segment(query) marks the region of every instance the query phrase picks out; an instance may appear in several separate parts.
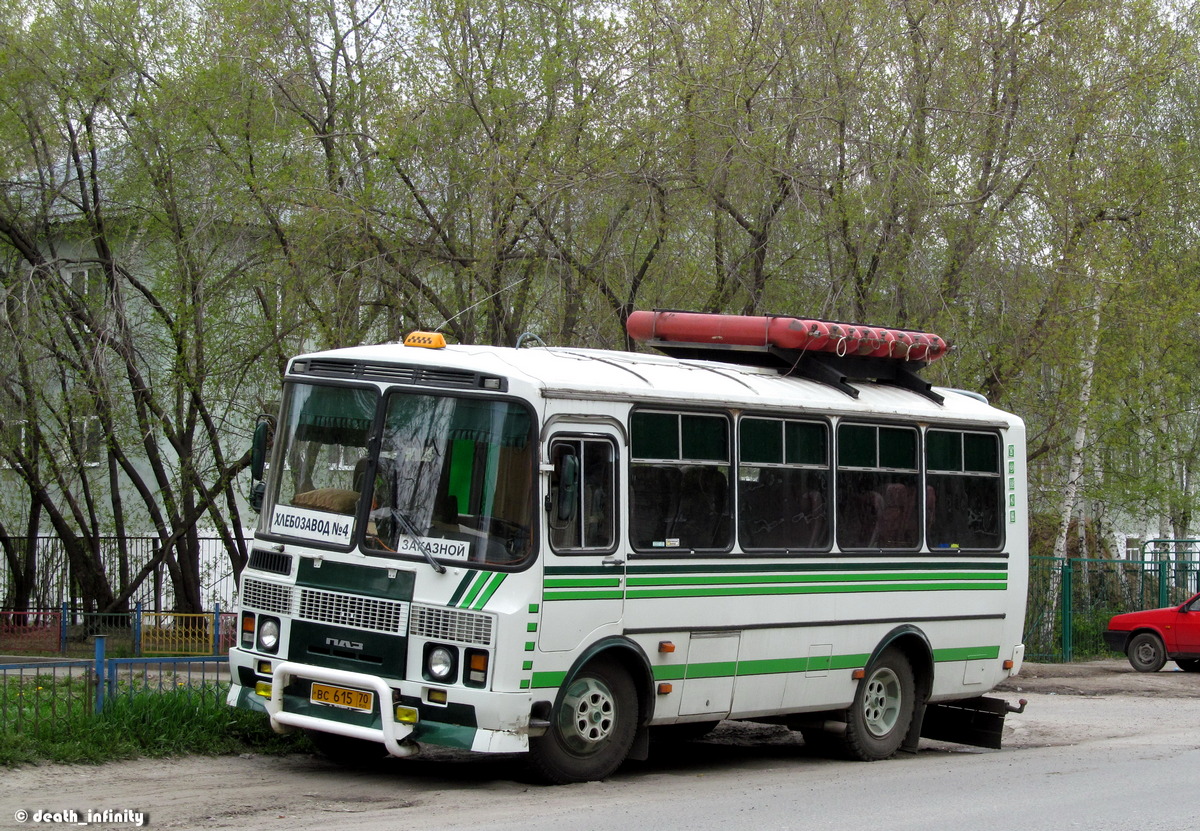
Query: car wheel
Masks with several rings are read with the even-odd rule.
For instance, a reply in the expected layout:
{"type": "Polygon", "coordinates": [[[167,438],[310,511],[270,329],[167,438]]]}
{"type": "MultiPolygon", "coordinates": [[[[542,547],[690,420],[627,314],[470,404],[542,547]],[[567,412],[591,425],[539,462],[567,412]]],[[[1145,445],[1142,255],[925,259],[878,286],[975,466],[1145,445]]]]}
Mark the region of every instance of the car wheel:
{"type": "Polygon", "coordinates": [[[1164,646],[1160,638],[1152,633],[1144,632],[1137,635],[1130,640],[1126,651],[1129,662],[1134,669],[1140,672],[1157,672],[1165,665],[1166,655],[1164,646]]]}
{"type": "Polygon", "coordinates": [[[1175,662],[1180,669],[1186,672],[1200,672],[1200,659],[1175,659],[1175,662]]]}
{"type": "Polygon", "coordinates": [[[629,674],[614,662],[602,659],[585,666],[565,689],[550,721],[550,726],[545,735],[530,740],[530,763],[535,772],[550,783],[559,784],[599,780],[613,773],[626,758],[633,744],[638,720],[638,708],[636,692],[629,674]]]}
{"type": "Polygon", "coordinates": [[[856,691],[853,703],[847,714],[847,726],[843,739],[846,753],[850,758],[865,761],[873,761],[889,758],[898,750],[908,732],[915,710],[915,687],[913,671],[905,655],[896,648],[888,648],[881,653],[878,658],[867,670],[856,691]]]}

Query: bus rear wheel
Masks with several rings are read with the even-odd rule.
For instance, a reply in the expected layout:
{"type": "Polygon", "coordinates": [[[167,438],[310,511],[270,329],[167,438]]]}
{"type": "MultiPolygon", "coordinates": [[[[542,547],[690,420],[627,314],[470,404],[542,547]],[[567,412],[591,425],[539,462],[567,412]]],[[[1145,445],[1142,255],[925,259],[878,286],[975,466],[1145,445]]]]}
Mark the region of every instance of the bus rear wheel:
{"type": "Polygon", "coordinates": [[[890,647],[883,651],[868,668],[856,691],[853,703],[847,714],[846,731],[843,738],[845,751],[850,758],[865,761],[874,761],[889,758],[899,749],[911,725],[915,709],[915,686],[913,670],[907,658],[898,648],[890,647]]]}
{"type": "Polygon", "coordinates": [[[586,665],[570,682],[561,694],[546,733],[530,741],[530,762],[535,772],[550,783],[559,784],[598,780],[612,774],[628,756],[634,740],[638,716],[636,692],[629,674],[613,661],[601,659],[586,665]]]}

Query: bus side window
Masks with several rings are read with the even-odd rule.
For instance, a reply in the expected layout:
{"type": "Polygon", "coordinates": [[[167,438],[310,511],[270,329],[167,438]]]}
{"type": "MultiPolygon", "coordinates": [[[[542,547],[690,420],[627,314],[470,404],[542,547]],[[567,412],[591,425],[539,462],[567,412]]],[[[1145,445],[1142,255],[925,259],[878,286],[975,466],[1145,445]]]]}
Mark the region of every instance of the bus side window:
{"type": "Polygon", "coordinates": [[[930,548],[997,549],[1003,545],[1002,479],[998,438],[992,434],[930,429],[926,435],[927,496],[926,525],[930,548]]]}
{"type": "Polygon", "coordinates": [[[610,441],[602,439],[564,439],[554,441],[551,446],[552,470],[550,478],[550,492],[547,506],[550,542],[553,548],[560,551],[594,551],[611,549],[615,539],[615,449],[610,441]]]}
{"type": "Polygon", "coordinates": [[[631,414],[630,510],[631,542],[637,550],[727,550],[733,540],[729,418],[723,414],[636,411],[631,414]]]}
{"type": "Polygon", "coordinates": [[[838,429],[837,509],[837,541],[841,549],[915,550],[921,543],[919,471],[917,456],[918,439],[916,431],[910,428],[879,425],[841,424],[838,429]]]}
{"type": "Polygon", "coordinates": [[[828,547],[829,528],[827,498],[829,479],[827,427],[821,423],[746,416],[739,423],[739,462],[738,473],[739,533],[742,546],[747,550],[820,550],[828,547]]]}

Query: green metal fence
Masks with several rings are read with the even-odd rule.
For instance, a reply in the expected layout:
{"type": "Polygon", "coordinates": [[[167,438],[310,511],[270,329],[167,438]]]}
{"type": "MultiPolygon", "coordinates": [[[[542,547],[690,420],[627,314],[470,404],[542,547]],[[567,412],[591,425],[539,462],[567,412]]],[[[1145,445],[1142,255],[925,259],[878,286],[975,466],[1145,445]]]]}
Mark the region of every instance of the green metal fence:
{"type": "Polygon", "coordinates": [[[1143,546],[1141,560],[1030,557],[1030,582],[1025,627],[1026,658],[1031,661],[1060,662],[1113,656],[1103,642],[1102,635],[1111,616],[1124,612],[1171,606],[1182,602],[1200,590],[1200,540],[1151,540],[1143,546]]]}

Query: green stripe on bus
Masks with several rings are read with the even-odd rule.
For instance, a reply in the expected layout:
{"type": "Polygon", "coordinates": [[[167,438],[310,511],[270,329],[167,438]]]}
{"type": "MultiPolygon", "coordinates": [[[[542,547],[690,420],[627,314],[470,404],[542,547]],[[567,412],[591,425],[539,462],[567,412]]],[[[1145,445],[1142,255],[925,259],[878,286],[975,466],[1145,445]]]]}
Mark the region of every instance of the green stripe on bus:
{"type": "Polygon", "coordinates": [[[887,584],[832,585],[739,586],[715,588],[688,588],[630,589],[627,594],[628,598],[651,599],[698,597],[720,597],[841,593],[925,592],[944,591],[1004,591],[1008,586],[1002,583],[895,583],[887,584]]]}
{"type": "Polygon", "coordinates": [[[987,647],[976,647],[933,649],[933,655],[935,662],[944,662],[974,660],[987,660],[999,658],[999,645],[987,647]]]}
{"type": "MultiPolygon", "coordinates": [[[[625,570],[629,575],[680,574],[757,574],[774,572],[793,573],[812,573],[844,571],[849,567],[845,561],[823,562],[770,561],[748,563],[742,562],[640,565],[631,563],[625,570]]],[[[993,571],[1008,572],[1009,562],[993,558],[983,562],[931,560],[917,560],[872,563],[854,562],[850,567],[859,571],[993,571]]],[[[592,576],[613,576],[614,568],[606,566],[547,566],[544,574],[549,577],[592,576]]]]}
{"type": "Polygon", "coordinates": [[[475,599],[491,577],[488,573],[479,573],[478,577],[460,603],[460,607],[470,607],[470,605],[475,599]]]}
{"type": "Polygon", "coordinates": [[[532,686],[536,688],[551,688],[560,686],[565,680],[566,676],[566,672],[534,672],[532,678],[532,686]]]}
{"type": "MultiPolygon", "coordinates": [[[[821,670],[828,671],[864,668],[872,657],[866,653],[843,654],[845,655],[780,658],[683,664],[657,665],[652,668],[654,681],[677,681],[690,679],[757,676],[821,670]]],[[[1000,646],[976,646],[934,650],[934,660],[940,662],[998,658],[1000,646]]],[[[560,686],[567,673],[544,672],[533,674],[533,686],[540,688],[560,686]]]]}
{"type": "Polygon", "coordinates": [[[809,670],[810,658],[782,658],[780,659],[768,659],[745,661],[739,661],[737,665],[737,676],[743,676],[761,675],[791,672],[803,672],[809,670]]]}
{"type": "Polygon", "coordinates": [[[749,576],[732,575],[692,576],[628,577],[629,586],[706,585],[725,585],[742,583],[812,583],[855,582],[875,582],[905,580],[909,581],[918,580],[969,580],[974,581],[1007,579],[1005,573],[985,573],[940,572],[917,575],[911,574],[806,574],[802,575],[784,574],[749,576]]]}
{"type": "MultiPolygon", "coordinates": [[[[911,561],[866,563],[856,562],[849,565],[845,562],[799,563],[791,562],[648,565],[629,564],[626,569],[628,575],[661,574],[722,574],[739,573],[752,574],[773,572],[802,573],[845,571],[848,567],[862,571],[948,571],[952,570],[989,571],[1008,571],[1008,563],[991,560],[985,562],[909,560],[911,561]]],[[[568,568],[561,567],[556,569],[547,568],[545,572],[562,574],[579,573],[568,568]]]]}
{"type": "Polygon", "coordinates": [[[737,661],[724,661],[723,662],[689,663],[686,668],[685,679],[709,678],[728,677],[737,675],[737,661]]]}
{"type": "Polygon", "coordinates": [[[479,598],[470,608],[477,611],[483,609],[507,577],[506,573],[496,573],[489,581],[485,590],[479,598]]]}
{"type": "Polygon", "coordinates": [[[545,594],[543,598],[545,602],[564,600],[587,600],[610,599],[621,599],[624,593],[619,589],[611,591],[564,591],[558,590],[551,594],[545,594]]]}
{"type": "Polygon", "coordinates": [[[567,579],[548,579],[544,581],[544,587],[549,588],[597,587],[619,587],[621,582],[619,577],[617,578],[589,578],[567,579]]]}
{"type": "Polygon", "coordinates": [[[452,607],[456,606],[458,602],[466,590],[471,581],[478,572],[474,570],[469,570],[460,581],[459,584],[449,600],[448,606],[452,607]]]}

